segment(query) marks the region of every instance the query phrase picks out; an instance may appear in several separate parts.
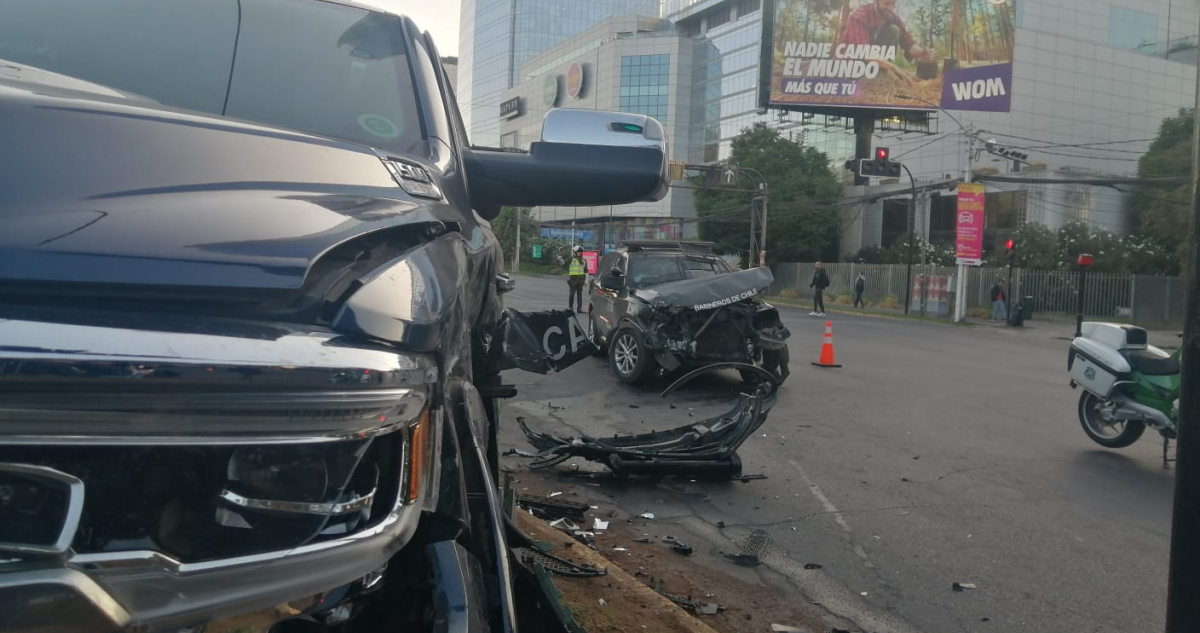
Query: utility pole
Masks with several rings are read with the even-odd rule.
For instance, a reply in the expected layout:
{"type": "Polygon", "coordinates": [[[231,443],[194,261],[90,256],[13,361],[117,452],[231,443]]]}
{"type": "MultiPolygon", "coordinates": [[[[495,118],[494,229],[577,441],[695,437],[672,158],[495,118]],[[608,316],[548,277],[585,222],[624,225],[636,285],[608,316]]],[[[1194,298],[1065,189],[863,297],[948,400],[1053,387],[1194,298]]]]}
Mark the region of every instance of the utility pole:
{"type": "Polygon", "coordinates": [[[762,213],[760,250],[759,267],[766,267],[767,239],[767,224],[769,200],[767,190],[767,184],[765,180],[761,184],[762,193],[761,204],[762,213]]]}
{"type": "Polygon", "coordinates": [[[519,264],[521,252],[521,240],[523,208],[519,207],[512,207],[515,211],[516,234],[515,247],[513,261],[513,269],[514,273],[519,273],[519,264]]]}
{"type": "Polygon", "coordinates": [[[915,179],[910,169],[905,164],[901,163],[901,165],[910,178],[911,192],[909,203],[908,224],[909,222],[909,234],[907,254],[906,258],[907,262],[904,314],[908,315],[910,311],[912,294],[912,279],[913,253],[915,229],[915,218],[917,191],[915,183],[915,179]]]}
{"type": "Polygon", "coordinates": [[[747,268],[754,268],[758,249],[756,248],[757,236],[756,222],[757,214],[755,207],[756,196],[751,198],[750,219],[750,234],[749,251],[747,257],[747,268]]]}
{"type": "MultiPolygon", "coordinates": [[[[1200,116],[1196,116],[1192,141],[1192,209],[1188,243],[1188,255],[1186,279],[1187,300],[1184,336],[1181,342],[1183,359],[1176,454],[1175,490],[1168,585],[1166,633],[1189,633],[1200,630],[1200,576],[1200,522],[1200,446],[1193,438],[1193,433],[1200,432],[1200,351],[1200,116]]],[[[1200,67],[1197,68],[1197,98],[1200,99],[1200,67]]]]}

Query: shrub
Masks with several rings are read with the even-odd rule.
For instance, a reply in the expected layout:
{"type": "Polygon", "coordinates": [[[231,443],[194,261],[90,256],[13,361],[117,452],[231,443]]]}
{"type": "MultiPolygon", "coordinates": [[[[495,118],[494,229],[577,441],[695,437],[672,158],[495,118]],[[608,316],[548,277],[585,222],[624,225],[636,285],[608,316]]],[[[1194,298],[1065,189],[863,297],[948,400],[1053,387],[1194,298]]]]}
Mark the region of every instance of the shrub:
{"type": "Polygon", "coordinates": [[[799,299],[799,293],[797,289],[791,288],[786,288],[779,293],[778,296],[783,299],[787,299],[792,300],[799,299]]]}

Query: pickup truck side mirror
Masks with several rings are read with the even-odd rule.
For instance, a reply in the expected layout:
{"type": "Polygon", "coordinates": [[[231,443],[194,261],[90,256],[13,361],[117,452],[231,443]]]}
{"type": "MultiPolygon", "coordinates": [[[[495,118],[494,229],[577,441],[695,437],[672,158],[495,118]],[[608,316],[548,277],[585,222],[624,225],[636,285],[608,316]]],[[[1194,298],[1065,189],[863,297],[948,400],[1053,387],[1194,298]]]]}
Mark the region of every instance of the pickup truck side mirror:
{"type": "Polygon", "coordinates": [[[541,140],[532,144],[528,153],[474,147],[466,151],[464,156],[472,206],[485,219],[496,218],[502,206],[597,206],[661,200],[668,191],[668,142],[661,124],[654,119],[643,115],[574,109],[552,109],[545,115],[541,140]]]}

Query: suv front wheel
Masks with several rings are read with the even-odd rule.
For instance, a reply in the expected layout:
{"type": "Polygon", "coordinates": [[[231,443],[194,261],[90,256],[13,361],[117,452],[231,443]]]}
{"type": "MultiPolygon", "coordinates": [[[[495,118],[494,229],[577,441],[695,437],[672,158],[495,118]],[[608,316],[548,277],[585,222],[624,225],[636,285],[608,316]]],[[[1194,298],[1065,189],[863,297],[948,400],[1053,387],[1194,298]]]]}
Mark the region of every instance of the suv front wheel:
{"type": "Polygon", "coordinates": [[[651,353],[646,347],[642,333],[635,328],[626,326],[618,329],[610,339],[609,350],[610,366],[619,379],[623,382],[630,384],[636,384],[644,382],[652,376],[656,367],[656,363],[651,353]]]}

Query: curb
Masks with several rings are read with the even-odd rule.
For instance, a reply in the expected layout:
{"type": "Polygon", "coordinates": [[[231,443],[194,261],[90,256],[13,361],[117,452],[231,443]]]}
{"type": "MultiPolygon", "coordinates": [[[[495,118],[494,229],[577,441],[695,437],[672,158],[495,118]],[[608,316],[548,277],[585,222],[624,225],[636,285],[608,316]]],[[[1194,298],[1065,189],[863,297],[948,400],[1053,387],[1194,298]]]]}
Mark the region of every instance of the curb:
{"type": "MultiPolygon", "coordinates": [[[[607,581],[627,589],[636,596],[665,613],[671,613],[678,626],[693,633],[718,633],[714,628],[698,619],[670,600],[652,589],[631,575],[616,563],[594,550],[580,546],[569,549],[569,556],[564,554],[557,546],[555,554],[572,559],[580,563],[585,562],[607,569],[607,581]]],[[[557,544],[563,541],[563,533],[532,517],[526,511],[516,512],[519,528],[535,540],[557,544]]]]}

